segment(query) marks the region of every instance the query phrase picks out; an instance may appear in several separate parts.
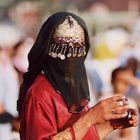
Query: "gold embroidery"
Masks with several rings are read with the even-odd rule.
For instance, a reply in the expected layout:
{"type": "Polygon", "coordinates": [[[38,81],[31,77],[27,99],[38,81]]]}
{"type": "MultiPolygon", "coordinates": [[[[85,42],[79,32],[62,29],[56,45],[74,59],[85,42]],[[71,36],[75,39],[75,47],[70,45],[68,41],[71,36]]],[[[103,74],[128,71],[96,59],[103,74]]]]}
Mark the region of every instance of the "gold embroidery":
{"type": "Polygon", "coordinates": [[[70,128],[67,128],[67,129],[55,135],[52,140],[72,140],[72,137],[70,128]]]}
{"type": "Polygon", "coordinates": [[[79,25],[77,21],[71,16],[67,16],[63,23],[61,24],[57,27],[53,36],[53,38],[58,38],[65,37],[72,38],[76,38],[80,39],[80,42],[85,42],[85,37],[83,28],[79,25]]]}

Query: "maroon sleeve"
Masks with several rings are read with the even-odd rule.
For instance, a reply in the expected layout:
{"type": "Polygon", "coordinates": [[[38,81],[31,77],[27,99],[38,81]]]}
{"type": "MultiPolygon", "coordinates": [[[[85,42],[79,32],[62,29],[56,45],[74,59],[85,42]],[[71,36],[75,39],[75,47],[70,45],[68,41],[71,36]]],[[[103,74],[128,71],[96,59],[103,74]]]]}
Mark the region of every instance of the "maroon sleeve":
{"type": "Polygon", "coordinates": [[[89,139],[96,140],[100,140],[98,133],[96,129],[97,128],[93,126],[91,127],[90,128],[84,137],[83,140],[91,140],[89,139]]]}
{"type": "Polygon", "coordinates": [[[41,99],[37,96],[32,95],[32,92],[31,94],[26,105],[25,119],[26,121],[26,140],[48,140],[52,137],[51,136],[56,134],[57,132],[57,125],[55,116],[55,112],[53,104],[49,96],[47,97],[48,99],[46,100],[41,98],[41,99]]]}

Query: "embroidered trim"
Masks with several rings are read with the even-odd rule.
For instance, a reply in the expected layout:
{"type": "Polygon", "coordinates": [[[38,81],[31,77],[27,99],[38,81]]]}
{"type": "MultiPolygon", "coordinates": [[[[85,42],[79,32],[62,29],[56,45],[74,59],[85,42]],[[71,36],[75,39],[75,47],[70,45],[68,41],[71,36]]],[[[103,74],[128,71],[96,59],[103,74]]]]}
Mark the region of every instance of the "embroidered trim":
{"type": "Polygon", "coordinates": [[[56,29],[53,36],[54,38],[65,37],[77,38],[81,41],[79,42],[83,42],[85,41],[85,37],[83,28],[78,23],[72,16],[68,15],[62,24],[59,25],[56,29]]]}
{"type": "Polygon", "coordinates": [[[54,136],[53,136],[52,140],[74,140],[71,132],[71,128],[70,127],[64,130],[64,131],[59,133],[54,136]]]}
{"type": "Polygon", "coordinates": [[[79,39],[75,38],[67,38],[69,37],[65,38],[61,37],[62,38],[54,38],[53,37],[52,42],[49,49],[48,55],[54,58],[61,58],[59,59],[63,60],[70,57],[81,57],[86,55],[86,50],[85,43],[80,41],[79,39]]]}

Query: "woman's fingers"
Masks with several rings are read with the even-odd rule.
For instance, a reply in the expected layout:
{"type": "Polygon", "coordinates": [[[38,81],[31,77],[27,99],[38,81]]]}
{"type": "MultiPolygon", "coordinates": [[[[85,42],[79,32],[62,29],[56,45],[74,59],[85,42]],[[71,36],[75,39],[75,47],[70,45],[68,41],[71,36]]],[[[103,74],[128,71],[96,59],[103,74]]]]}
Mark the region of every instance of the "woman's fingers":
{"type": "Polygon", "coordinates": [[[124,106],[128,107],[128,103],[129,104],[127,99],[122,99],[124,100],[114,100],[116,101],[113,100],[110,105],[111,109],[113,109],[124,106]]]}
{"type": "Polygon", "coordinates": [[[126,96],[121,95],[117,95],[119,96],[116,96],[106,99],[103,101],[103,105],[107,107],[103,108],[103,113],[106,115],[104,115],[106,120],[114,119],[123,118],[127,116],[128,112],[127,113],[128,109],[128,102],[126,98],[124,97],[126,96]]]}
{"type": "Polygon", "coordinates": [[[112,112],[111,113],[107,115],[106,120],[118,119],[126,117],[128,113],[127,112],[119,113],[119,114],[115,112],[116,113],[112,112]]]}
{"type": "Polygon", "coordinates": [[[116,95],[110,98],[111,100],[115,102],[118,101],[126,100],[126,97],[124,95],[120,94],[116,95]]]}
{"type": "MultiPolygon", "coordinates": [[[[114,127],[112,128],[122,129],[120,128],[125,128],[133,126],[137,126],[138,124],[138,115],[136,110],[134,109],[132,109],[128,107],[128,103],[127,99],[122,96],[114,96],[116,97],[109,98],[110,101],[110,105],[109,103],[108,108],[106,112],[107,113],[105,117],[106,120],[110,120],[111,124],[114,127]]],[[[106,104],[108,104],[107,101],[106,104]]]]}
{"type": "MultiPolygon", "coordinates": [[[[129,108],[128,105],[128,101],[124,95],[117,95],[113,96],[113,97],[102,100],[96,104],[93,108],[92,115],[97,116],[97,122],[99,122],[99,123],[104,121],[109,120],[119,119],[127,117],[129,108]]],[[[136,113],[136,111],[132,110],[133,118],[130,122],[131,123],[135,126],[136,124],[137,126],[137,120],[136,116],[139,116],[136,113]]]]}
{"type": "Polygon", "coordinates": [[[138,114],[136,110],[134,109],[129,109],[132,113],[131,112],[132,115],[130,121],[129,119],[129,123],[133,125],[133,126],[137,126],[138,124],[138,114]]]}

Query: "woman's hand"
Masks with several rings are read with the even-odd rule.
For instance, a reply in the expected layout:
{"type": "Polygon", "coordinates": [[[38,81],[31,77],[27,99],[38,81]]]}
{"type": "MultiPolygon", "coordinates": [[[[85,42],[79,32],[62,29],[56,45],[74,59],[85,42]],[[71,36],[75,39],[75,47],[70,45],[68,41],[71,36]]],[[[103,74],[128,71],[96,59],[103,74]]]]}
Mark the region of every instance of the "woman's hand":
{"type": "Polygon", "coordinates": [[[117,95],[113,96],[113,97],[102,100],[99,102],[93,107],[89,110],[88,114],[92,124],[103,123],[106,121],[110,120],[115,119],[123,118],[127,116],[128,104],[128,102],[124,95],[117,95]]]}
{"type": "Polygon", "coordinates": [[[74,130],[76,139],[81,140],[86,133],[92,125],[95,125],[97,129],[99,136],[101,139],[105,137],[106,135],[112,131],[113,131],[113,127],[110,124],[110,120],[114,119],[123,118],[127,116],[128,105],[128,101],[126,100],[125,96],[121,95],[118,95],[102,100],[99,102],[93,107],[89,109],[89,111],[82,115],[73,125],[74,130]]]}
{"type": "Polygon", "coordinates": [[[129,108],[129,109],[132,113],[131,114],[131,118],[129,120],[129,124],[130,124],[135,127],[138,125],[138,121],[139,115],[138,117],[138,112],[134,109],[129,108]]]}
{"type": "Polygon", "coordinates": [[[135,126],[137,126],[138,122],[138,114],[136,110],[134,109],[129,108],[127,112],[128,112],[127,116],[125,118],[115,119],[110,121],[111,126],[115,129],[121,129],[130,127],[135,126]]]}

